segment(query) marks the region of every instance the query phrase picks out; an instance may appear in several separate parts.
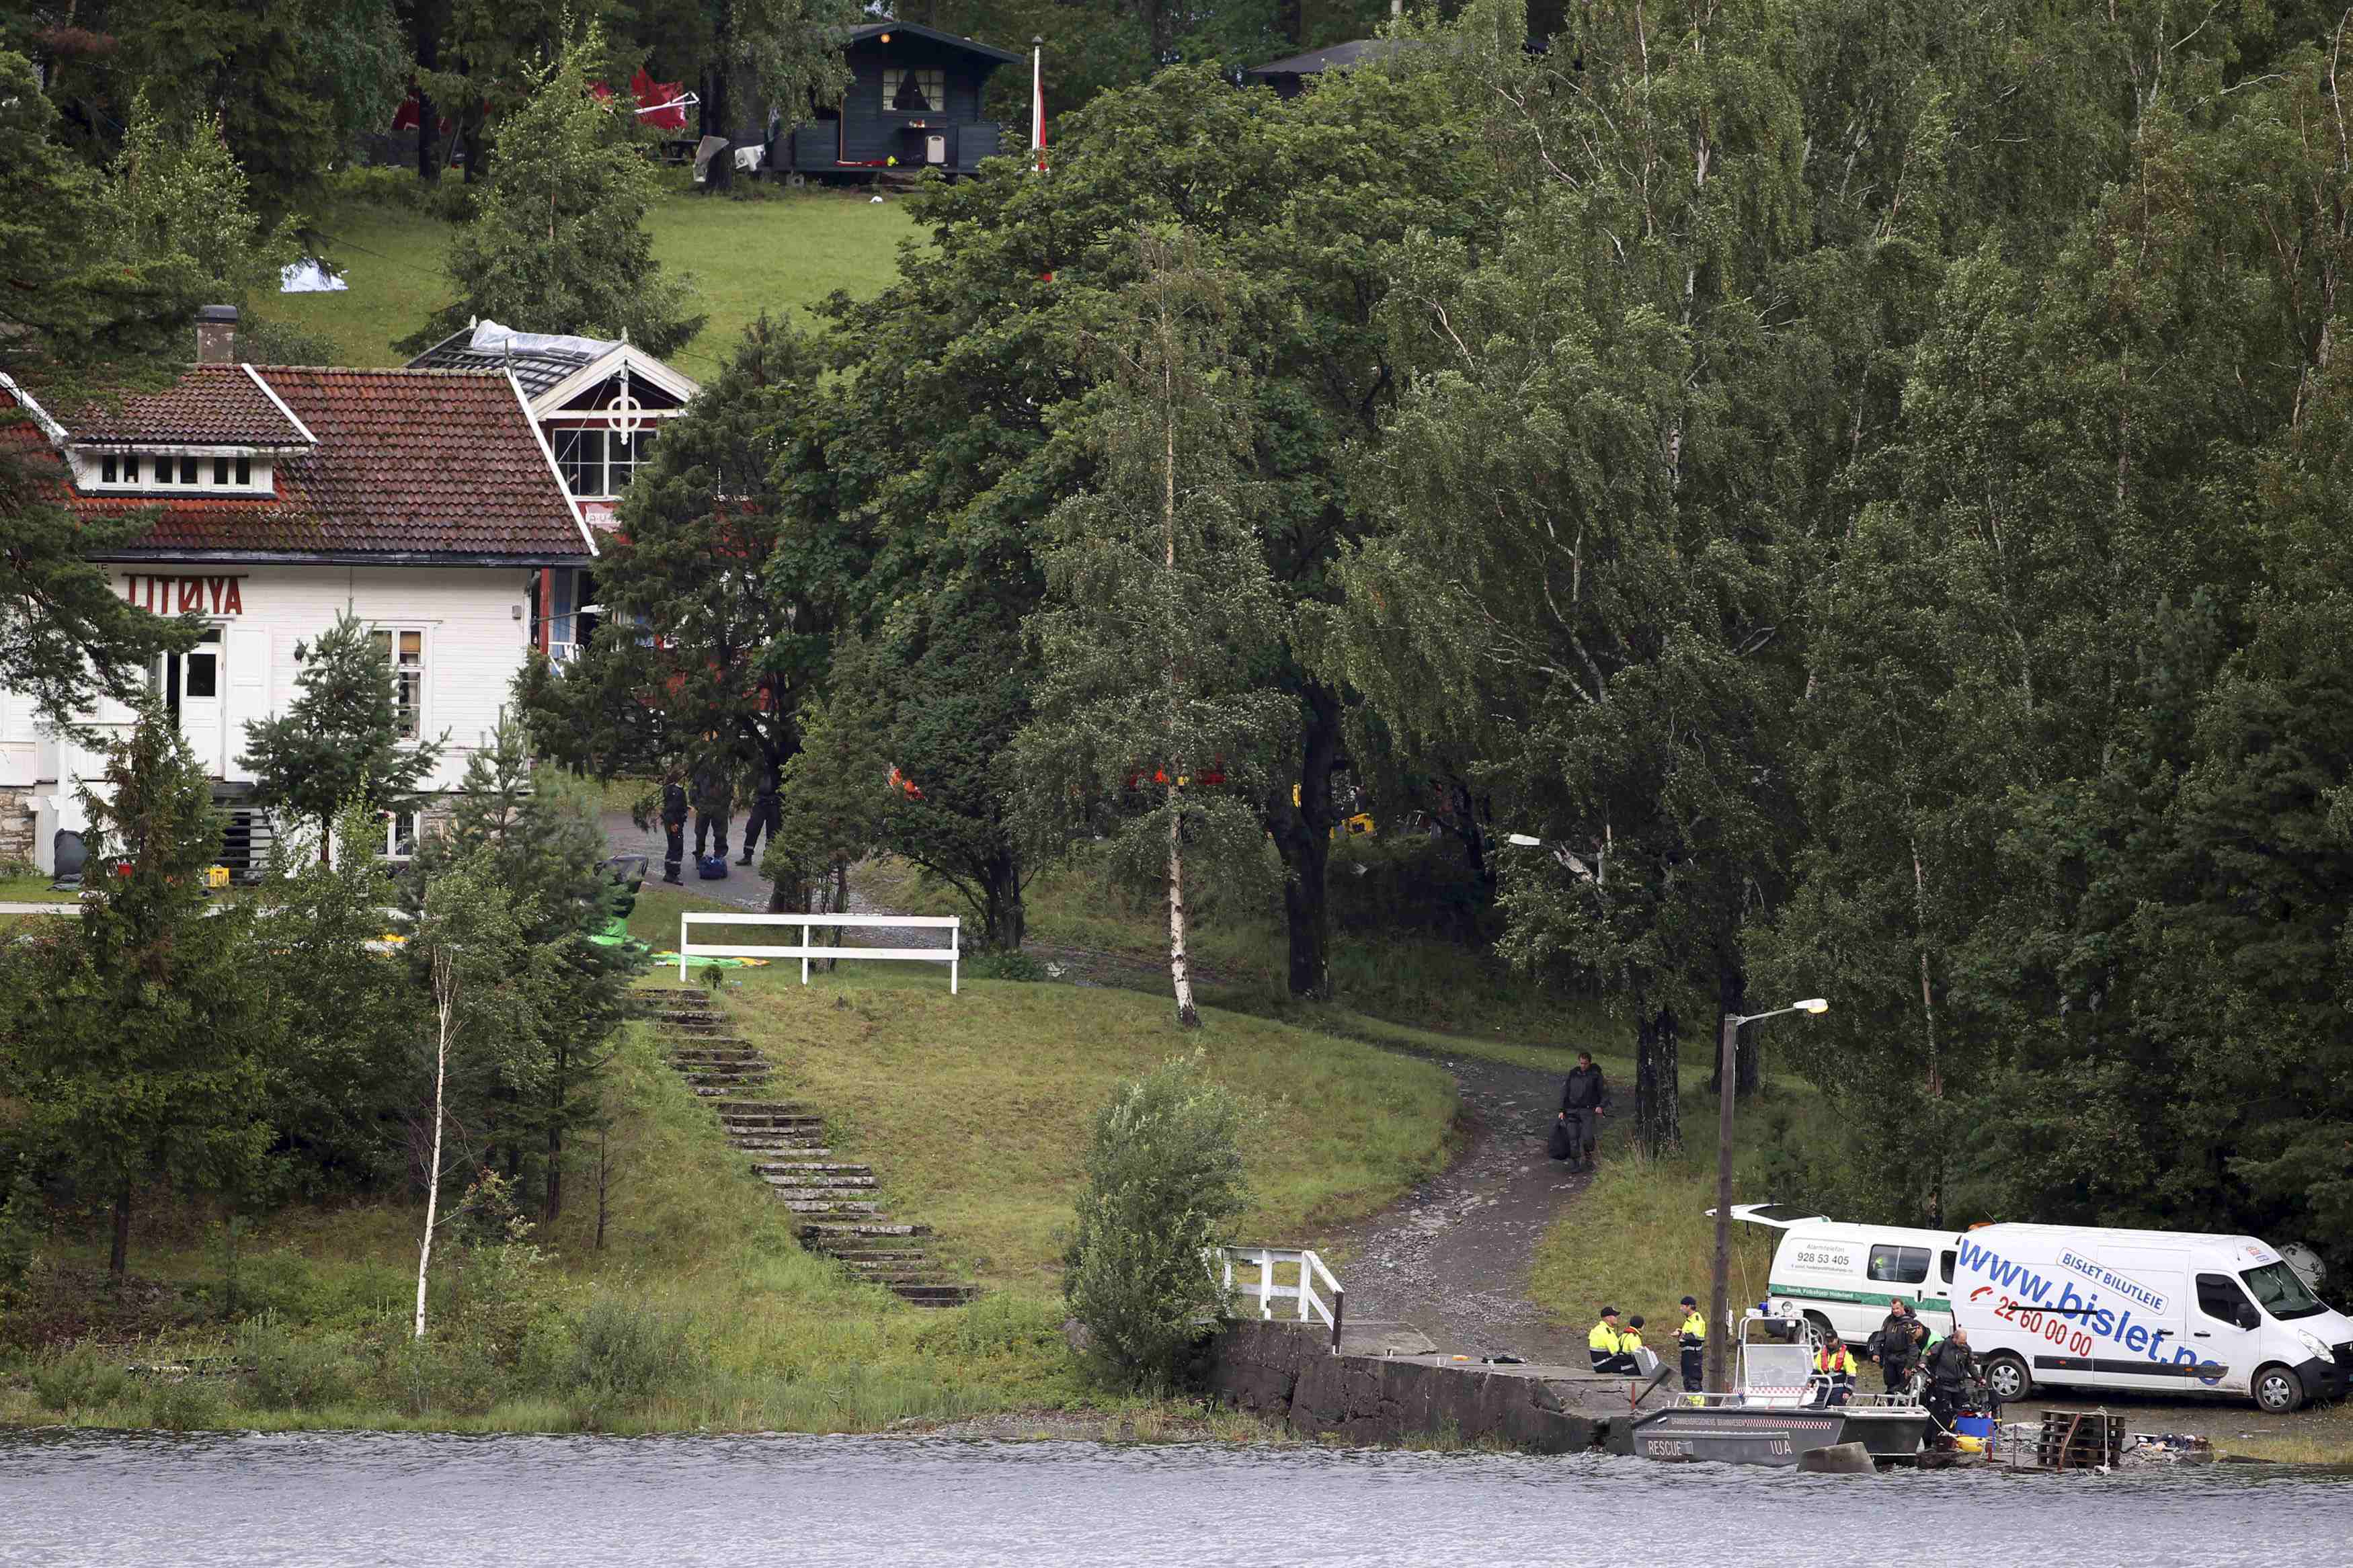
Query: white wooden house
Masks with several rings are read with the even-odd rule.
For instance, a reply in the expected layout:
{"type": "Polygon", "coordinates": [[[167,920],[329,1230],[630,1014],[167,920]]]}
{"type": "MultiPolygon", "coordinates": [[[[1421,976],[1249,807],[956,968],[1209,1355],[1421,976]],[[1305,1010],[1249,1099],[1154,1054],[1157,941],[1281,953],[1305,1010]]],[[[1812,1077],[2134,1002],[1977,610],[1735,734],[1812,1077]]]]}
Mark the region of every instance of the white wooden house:
{"type": "MultiPolygon", "coordinates": [[[[155,508],[154,526],[103,561],[125,600],[160,614],[197,614],[208,628],[195,649],[157,660],[150,680],[215,780],[234,823],[226,861],[259,854],[268,822],[238,806],[253,782],[238,763],[248,721],[277,713],[295,692],[296,648],[347,611],[370,621],[395,674],[405,723],[413,734],[448,741],[428,789],[448,791],[494,725],[532,642],[533,600],[548,573],[575,573],[596,554],[595,532],[569,493],[518,378],[508,369],[416,370],[258,366],[235,359],[235,311],[210,306],[198,325],[198,360],[169,388],[79,411],[43,408],[27,391],[0,377],[0,392],[31,416],[0,427],[0,437],[49,450],[69,505],[88,516],[155,508]]],[[[26,860],[51,871],[58,834],[88,827],[76,789],[100,770],[92,752],[43,724],[24,694],[0,690],[0,860],[26,860]]],[[[127,725],[130,710],[110,701],[89,717],[101,731],[127,725]]],[[[387,824],[387,849],[397,855],[415,840],[413,822],[387,824]]]]}
{"type": "MultiPolygon", "coordinates": [[[[515,332],[491,321],[479,321],[412,359],[411,368],[505,371],[514,376],[568,491],[592,529],[612,529],[617,502],[665,423],[681,415],[701,388],[695,381],[628,342],[567,335],[515,332]]],[[[587,567],[551,566],[544,569],[532,598],[531,619],[534,644],[560,663],[588,638],[596,617],[593,572],[587,567]]]]}

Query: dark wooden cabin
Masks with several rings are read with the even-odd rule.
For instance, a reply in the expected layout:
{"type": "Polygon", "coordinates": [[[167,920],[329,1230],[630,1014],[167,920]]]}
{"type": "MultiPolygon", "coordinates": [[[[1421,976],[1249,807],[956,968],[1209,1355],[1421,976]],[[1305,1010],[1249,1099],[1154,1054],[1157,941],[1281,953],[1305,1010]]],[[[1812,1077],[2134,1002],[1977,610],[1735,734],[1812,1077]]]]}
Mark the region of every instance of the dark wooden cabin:
{"type": "Polygon", "coordinates": [[[889,167],[913,172],[931,166],[954,174],[974,173],[983,159],[1026,146],[1026,126],[1007,138],[998,122],[982,119],[983,89],[990,72],[1022,57],[943,31],[885,18],[851,28],[845,56],[854,79],[839,110],[826,110],[780,137],[770,163],[780,174],[871,177],[889,167]]]}

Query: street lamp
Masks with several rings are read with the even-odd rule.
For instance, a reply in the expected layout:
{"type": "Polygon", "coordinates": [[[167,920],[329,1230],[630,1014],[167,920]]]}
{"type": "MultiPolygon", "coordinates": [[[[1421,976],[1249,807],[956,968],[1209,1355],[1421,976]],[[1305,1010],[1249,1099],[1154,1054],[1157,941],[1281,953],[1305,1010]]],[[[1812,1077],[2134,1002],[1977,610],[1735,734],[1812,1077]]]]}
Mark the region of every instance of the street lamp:
{"type": "Polygon", "coordinates": [[[1811,998],[1758,1015],[1726,1015],[1723,1022],[1719,1079],[1720,1105],[1717,1190],[1709,1328],[1706,1339],[1704,1386],[1712,1392],[1727,1393],[1725,1338],[1729,1331],[1728,1302],[1729,1240],[1738,1031],[1744,1024],[1794,1012],[1819,1015],[1828,1010],[1827,999],[1811,998]]]}

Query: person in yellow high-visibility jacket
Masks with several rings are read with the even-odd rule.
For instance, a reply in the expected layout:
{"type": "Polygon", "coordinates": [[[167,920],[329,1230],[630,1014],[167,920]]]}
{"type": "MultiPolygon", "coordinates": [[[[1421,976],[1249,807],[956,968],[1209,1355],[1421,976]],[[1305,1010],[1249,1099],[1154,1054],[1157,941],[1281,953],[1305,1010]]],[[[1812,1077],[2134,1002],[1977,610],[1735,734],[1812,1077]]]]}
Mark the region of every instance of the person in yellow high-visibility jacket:
{"type": "Polygon", "coordinates": [[[1705,1321],[1700,1312],[1694,1297],[1687,1295],[1680,1300],[1685,1313],[1678,1335],[1681,1375],[1685,1392],[1697,1393],[1703,1389],[1704,1347],[1706,1331],[1705,1321]]]}
{"type": "Polygon", "coordinates": [[[1829,1406],[1845,1405],[1851,1398],[1855,1385],[1858,1363],[1841,1340],[1832,1339],[1817,1350],[1813,1370],[1813,1381],[1817,1392],[1811,1402],[1829,1406]]]}
{"type": "Polygon", "coordinates": [[[1599,1320],[1588,1333],[1588,1348],[1593,1368],[1597,1373],[1630,1374],[1636,1371],[1636,1362],[1626,1349],[1618,1323],[1618,1313],[1614,1307],[1604,1306],[1599,1320]]]}

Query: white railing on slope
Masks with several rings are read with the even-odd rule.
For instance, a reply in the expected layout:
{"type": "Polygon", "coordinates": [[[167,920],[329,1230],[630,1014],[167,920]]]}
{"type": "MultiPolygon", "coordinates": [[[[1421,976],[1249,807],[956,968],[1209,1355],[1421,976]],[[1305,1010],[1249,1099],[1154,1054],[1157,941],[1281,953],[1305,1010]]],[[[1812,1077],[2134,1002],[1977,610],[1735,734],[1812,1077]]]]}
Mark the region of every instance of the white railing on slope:
{"type": "Polygon", "coordinates": [[[1261,1319],[1273,1319],[1276,1300],[1297,1300],[1296,1317],[1299,1321],[1319,1321],[1330,1330],[1332,1352],[1338,1354],[1344,1320],[1345,1292],[1337,1280],[1313,1250],[1261,1247],[1228,1247],[1218,1249],[1222,1257],[1222,1285],[1229,1295],[1236,1293],[1235,1265],[1257,1268],[1257,1280],[1240,1287],[1240,1295],[1257,1297],[1261,1319]],[[1296,1282],[1288,1286],[1276,1283],[1278,1268],[1293,1268],[1296,1282]],[[1315,1283],[1319,1279],[1329,1293],[1328,1301],[1316,1293],[1315,1283]]]}
{"type": "Polygon", "coordinates": [[[750,957],[802,960],[802,983],[807,984],[811,959],[863,959],[945,963],[950,968],[952,995],[957,992],[960,960],[960,917],[932,917],[871,914],[818,914],[804,913],[745,914],[693,912],[681,914],[679,952],[681,983],[688,981],[689,960],[695,957],[750,957]],[[831,947],[813,945],[812,931],[819,927],[945,930],[949,934],[946,948],[831,947]],[[797,945],[734,945],[691,942],[690,926],[706,925],[801,928],[802,942],[797,945]]]}

